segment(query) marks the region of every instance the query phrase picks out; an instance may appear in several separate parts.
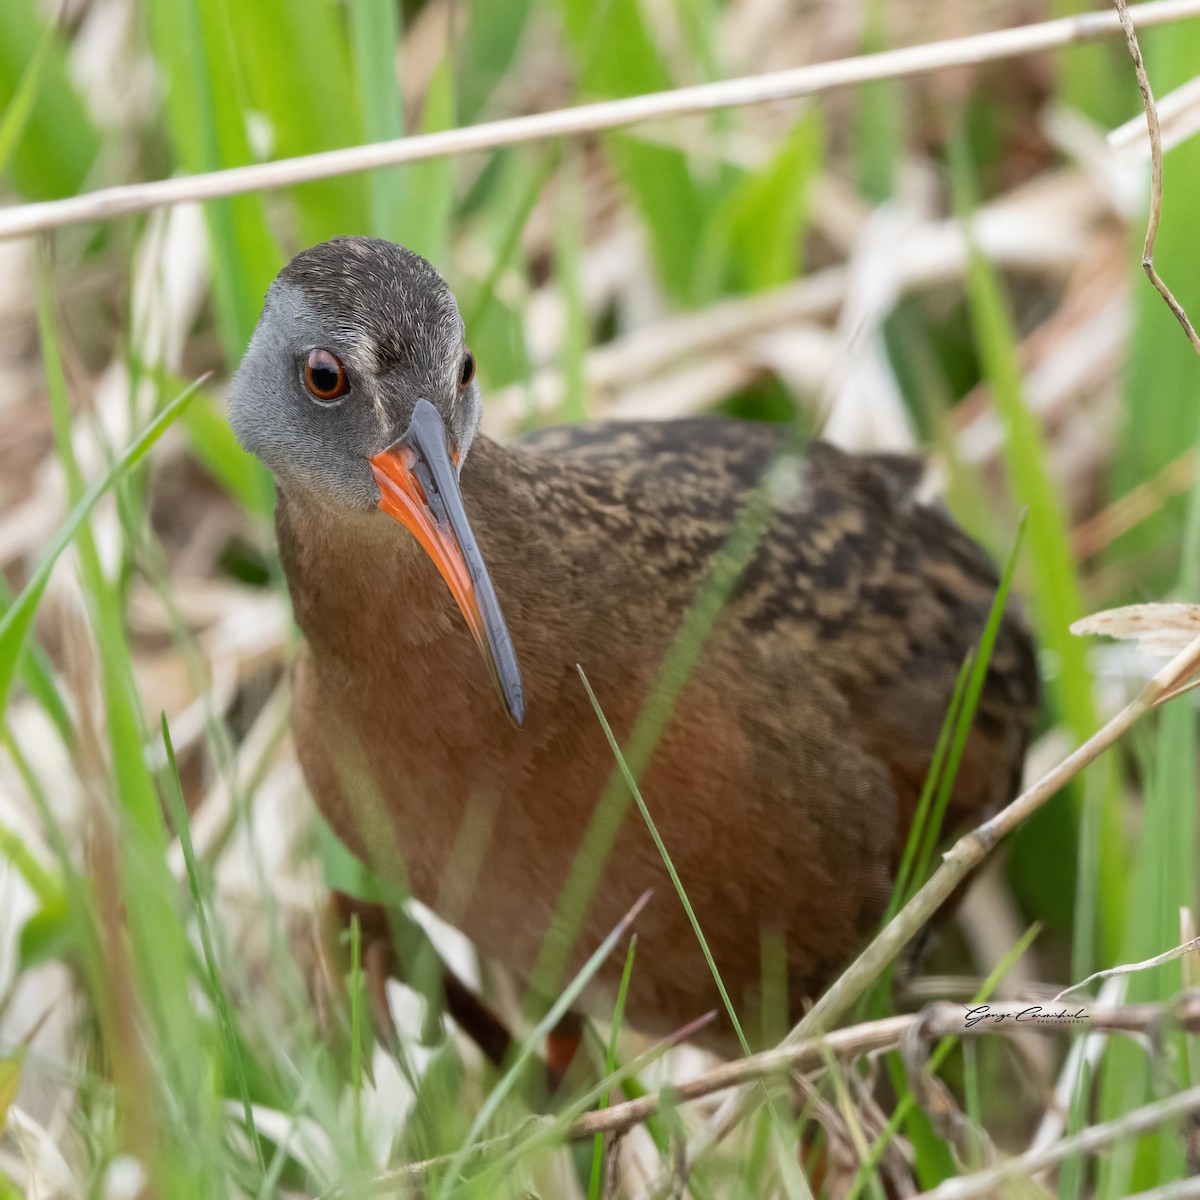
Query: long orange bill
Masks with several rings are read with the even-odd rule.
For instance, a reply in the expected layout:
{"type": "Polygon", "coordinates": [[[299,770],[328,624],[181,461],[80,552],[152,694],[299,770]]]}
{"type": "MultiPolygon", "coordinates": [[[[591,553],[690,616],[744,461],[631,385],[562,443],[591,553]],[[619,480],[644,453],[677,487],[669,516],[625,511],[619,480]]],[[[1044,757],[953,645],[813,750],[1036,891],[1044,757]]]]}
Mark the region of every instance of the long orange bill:
{"type": "Polygon", "coordinates": [[[493,681],[513,723],[519,728],[524,724],[525,704],[523,684],[514,648],[492,584],[466,514],[443,420],[433,405],[422,398],[416,404],[408,429],[396,442],[369,459],[381,494],[379,508],[397,520],[415,536],[443,576],[481,651],[493,681]]]}

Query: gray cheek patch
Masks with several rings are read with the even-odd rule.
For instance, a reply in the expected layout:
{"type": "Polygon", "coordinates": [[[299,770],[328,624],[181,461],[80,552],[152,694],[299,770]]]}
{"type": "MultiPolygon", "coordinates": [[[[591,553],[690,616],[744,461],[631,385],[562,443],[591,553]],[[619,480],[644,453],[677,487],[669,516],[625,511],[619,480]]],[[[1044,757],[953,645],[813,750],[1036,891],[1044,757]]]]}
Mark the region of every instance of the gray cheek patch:
{"type": "MultiPolygon", "coordinates": [[[[323,407],[308,395],[301,376],[300,357],[306,349],[321,345],[354,348],[356,340],[347,339],[321,321],[296,287],[276,282],[269,293],[262,317],[229,388],[229,422],[241,446],[261,460],[282,484],[293,483],[333,502],[359,507],[373,506],[379,496],[363,454],[379,442],[376,424],[383,425],[377,399],[374,407],[353,390],[344,404],[323,407]]],[[[353,360],[347,364],[355,372],[353,360]]]]}

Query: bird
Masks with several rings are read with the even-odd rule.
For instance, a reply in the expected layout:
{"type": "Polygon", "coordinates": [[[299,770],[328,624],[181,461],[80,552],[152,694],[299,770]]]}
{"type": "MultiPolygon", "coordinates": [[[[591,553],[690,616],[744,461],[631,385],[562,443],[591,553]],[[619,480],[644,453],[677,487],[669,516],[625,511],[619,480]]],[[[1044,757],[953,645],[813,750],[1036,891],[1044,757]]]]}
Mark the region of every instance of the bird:
{"type": "MultiPolygon", "coordinates": [[[[614,767],[614,755],[577,671],[581,666],[618,743],[626,744],[681,626],[752,497],[766,496],[764,526],[696,656],[639,784],[736,1012],[761,1009],[765,959],[772,956],[793,1017],[822,992],[879,927],[962,663],[981,638],[999,583],[994,563],[937,502],[921,498],[922,461],[899,454],[848,452],[815,438],[798,447],[787,427],[715,416],[656,421],[600,421],[542,429],[504,445],[481,432],[482,402],[474,358],[453,291],[425,258],[389,241],[347,235],[304,249],[277,275],[228,394],[229,421],[238,441],[275,476],[277,546],[303,644],[294,667],[292,728],[304,779],[317,807],[352,853],[462,931],[486,958],[531,981],[589,829],[614,767]]],[[[628,984],[625,1021],[650,1036],[672,1032],[721,1004],[715,979],[646,824],[632,808],[621,821],[562,965],[577,971],[646,888],[655,896],[637,917],[638,951],[628,984]]],[[[1014,795],[1040,700],[1034,643],[1016,605],[1003,612],[946,816],[947,830],[984,818],[1014,795]]],[[[604,1011],[624,969],[619,955],[606,960],[589,984],[590,1003],[604,1011]]],[[[699,1039],[720,1052],[735,1052],[729,1017],[721,1015],[699,1039]]]]}

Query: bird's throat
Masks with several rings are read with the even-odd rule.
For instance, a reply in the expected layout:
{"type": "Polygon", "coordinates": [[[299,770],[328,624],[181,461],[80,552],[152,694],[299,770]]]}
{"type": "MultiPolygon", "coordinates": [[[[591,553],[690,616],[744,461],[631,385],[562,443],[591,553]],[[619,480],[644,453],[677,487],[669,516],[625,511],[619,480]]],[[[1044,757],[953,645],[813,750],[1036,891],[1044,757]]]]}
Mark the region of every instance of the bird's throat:
{"type": "MultiPolygon", "coordinates": [[[[438,569],[415,536],[395,520],[381,511],[343,511],[280,487],[276,519],[281,558],[288,580],[296,619],[318,658],[376,662],[407,651],[438,651],[452,658],[465,657],[472,672],[483,673],[465,620],[438,569]]],[[[513,551],[510,533],[528,518],[528,502],[519,473],[510,469],[510,454],[493,442],[478,437],[462,476],[463,492],[473,528],[503,601],[503,580],[510,576],[513,551]],[[487,496],[486,505],[473,502],[476,496],[487,496]]]]}

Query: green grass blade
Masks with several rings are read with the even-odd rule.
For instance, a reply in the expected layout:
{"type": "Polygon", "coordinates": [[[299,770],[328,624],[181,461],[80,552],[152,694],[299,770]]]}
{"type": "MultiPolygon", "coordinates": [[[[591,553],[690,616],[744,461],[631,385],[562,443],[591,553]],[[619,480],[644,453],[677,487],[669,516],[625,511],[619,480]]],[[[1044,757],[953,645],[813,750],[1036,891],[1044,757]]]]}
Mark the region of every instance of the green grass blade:
{"type": "Polygon", "coordinates": [[[520,298],[499,295],[501,278],[522,275],[521,239],[530,216],[556,172],[562,155],[556,142],[544,148],[534,156],[511,154],[494,161],[495,175],[475,227],[475,234],[491,251],[491,267],[464,305],[464,318],[468,339],[475,352],[486,396],[490,386],[500,386],[530,379],[530,365],[520,298]]]}
{"type": "MultiPolygon", "coordinates": [[[[856,132],[859,184],[863,196],[873,203],[884,203],[893,195],[899,153],[905,142],[903,124],[906,95],[894,80],[877,80],[863,85],[857,95],[856,132]]],[[[886,0],[867,0],[861,53],[874,54],[889,48],[888,25],[888,6],[886,0]]]]}
{"type": "MultiPolygon", "coordinates": [[[[869,1149],[858,1113],[846,1082],[843,1066],[827,1047],[822,1047],[821,1055],[826,1069],[826,1077],[832,1081],[837,1111],[841,1115],[852,1145],[860,1163],[866,1160],[869,1154],[869,1149]]],[[[887,1200],[881,1180],[875,1173],[870,1173],[867,1178],[867,1186],[873,1200],[887,1200]]]]}
{"type": "Polygon", "coordinates": [[[504,4],[491,0],[469,0],[464,43],[456,74],[456,89],[459,99],[459,120],[464,125],[477,121],[491,94],[513,64],[533,5],[533,0],[505,0],[504,4]]]}
{"type": "Polygon", "coordinates": [[[960,138],[955,174],[958,209],[969,233],[969,299],[982,362],[1006,433],[1006,456],[1015,492],[1029,510],[1030,549],[1038,584],[1036,595],[1042,638],[1059,653],[1061,664],[1058,676],[1050,682],[1057,704],[1074,733],[1089,737],[1096,724],[1083,643],[1069,634],[1069,625],[1083,612],[1065,518],[1049,469],[1038,423],[1025,404],[1012,318],[993,269],[979,249],[970,228],[970,178],[960,138]]]}
{"type": "MultiPolygon", "coordinates": [[[[227,1183],[221,1146],[220,1104],[210,1082],[211,1062],[206,1050],[206,1026],[195,1011],[190,994],[193,956],[178,902],[178,890],[165,861],[167,841],[160,798],[146,760],[146,723],[134,679],[132,656],[126,635],[120,572],[111,580],[104,570],[89,525],[80,524],[78,540],[80,575],[93,626],[108,746],[108,782],[112,798],[109,853],[97,859],[98,885],[122,913],[132,977],[112,986],[111,996],[123,1006],[104,1033],[110,1054],[130,1064],[118,1084],[119,1102],[127,1113],[143,1112],[139,1140],[155,1147],[150,1175],[163,1194],[177,1194],[185,1180],[217,1190],[227,1183]],[[142,1017],[147,1018],[144,1032],[134,1032],[142,1017]]],[[[69,407],[49,293],[43,278],[39,290],[40,329],[56,447],[76,509],[87,500],[74,450],[69,407]]],[[[140,440],[125,457],[137,461],[145,451],[140,440]]]]}
{"type": "MultiPolygon", "coordinates": [[[[225,1],[217,0],[147,0],[146,9],[151,48],[165,88],[166,114],[171,137],[181,167],[194,174],[253,162],[246,117],[249,106],[238,68],[238,39],[230,37],[225,1]]],[[[269,225],[262,197],[254,194],[206,203],[204,209],[211,244],[209,257],[217,322],[228,363],[238,361],[255,326],[268,285],[283,262],[269,225]]],[[[257,6],[243,6],[252,15],[257,6]]]]}
{"type": "MultiPolygon", "coordinates": [[[[57,861],[67,907],[66,920],[69,929],[66,940],[68,948],[74,949],[97,1008],[103,1016],[107,999],[107,982],[95,918],[95,903],[89,887],[76,866],[62,829],[29,760],[9,730],[4,736],[4,743],[41,820],[46,839],[57,861]]],[[[32,953],[25,936],[30,925],[39,919],[35,913],[22,932],[21,954],[32,953]]],[[[55,905],[52,899],[39,911],[53,913],[55,905]]]]}
{"type": "Polygon", "coordinates": [[[161,715],[161,732],[167,759],[166,785],[163,789],[164,801],[182,851],[208,980],[209,990],[226,1041],[229,1058],[235,1068],[247,1131],[251,1139],[260,1173],[265,1174],[267,1168],[252,1108],[248,1079],[232,1014],[218,969],[191,836],[189,819],[168,722],[165,713],[161,715]]]}
{"type": "MultiPolygon", "coordinates": [[[[846,1196],[846,1200],[857,1200],[872,1174],[877,1168],[885,1150],[916,1106],[916,1098],[912,1092],[904,1089],[882,1132],[873,1145],[870,1156],[862,1163],[846,1196]]],[[[1015,964],[1026,952],[1041,931],[1041,924],[1033,924],[1010,949],[982,983],[972,1002],[976,1005],[985,1003],[1015,964]]],[[[938,1070],[961,1039],[956,1036],[949,1036],[942,1039],[932,1051],[928,1060],[928,1070],[932,1073],[938,1070]]]]}
{"type": "MultiPolygon", "coordinates": [[[[631,937],[615,1003],[605,1062],[605,1077],[613,1075],[617,1066],[617,1043],[623,1019],[629,984],[633,968],[638,934],[634,933],[631,937]]],[[[604,1138],[601,1133],[594,1137],[592,1163],[588,1191],[588,1200],[599,1200],[602,1181],[604,1138]]],[[[600,1097],[597,1107],[602,1110],[608,1107],[610,1091],[607,1086],[600,1097]]]]}
{"type": "Polygon", "coordinates": [[[575,155],[565,164],[560,176],[555,245],[556,274],[564,305],[564,331],[560,353],[560,368],[563,381],[563,396],[559,418],[567,423],[584,421],[587,416],[584,389],[585,360],[588,347],[588,324],[582,289],[582,250],[584,237],[581,175],[579,158],[575,155]]]}
{"type": "Polygon", "coordinates": [[[543,1017],[524,1039],[504,1074],[491,1090],[472,1123],[464,1142],[449,1164],[436,1195],[436,1200],[445,1200],[455,1185],[475,1143],[516,1085],[522,1070],[548,1034],[570,1009],[588,983],[630,927],[652,895],[648,890],[636,903],[600,944],[543,1017]]]}
{"type": "Polygon", "coordinates": [[[48,23],[42,31],[33,54],[18,82],[16,89],[8,103],[0,120],[0,175],[6,171],[16,147],[23,135],[34,108],[42,79],[43,69],[49,58],[49,52],[54,42],[54,27],[48,23]]]}
{"type": "Polygon", "coordinates": [[[6,157],[0,158],[0,171],[6,170],[21,197],[33,201],[73,195],[83,187],[100,151],[100,137],[89,118],[85,104],[74,87],[67,65],[67,47],[46,18],[43,6],[35,0],[5,0],[0,6],[0,109],[5,112],[4,125],[12,131],[13,140],[6,157]]]}
{"type": "Polygon", "coordinates": [[[963,1044],[963,1064],[964,1114],[967,1119],[967,1127],[969,1138],[967,1169],[973,1171],[982,1168],[981,1156],[982,1150],[979,1135],[982,1125],[982,1101],[980,1087],[978,1060],[978,1043],[967,1039],[963,1044]]]}
{"type": "MultiPolygon", "coordinates": [[[[434,263],[444,263],[448,242],[448,234],[454,199],[454,159],[448,158],[415,165],[407,169],[398,226],[404,244],[434,263]]],[[[453,74],[449,57],[444,57],[435,70],[427,89],[421,123],[421,132],[429,133],[452,128],[455,122],[455,100],[453,74]]]]}
{"type": "MultiPolygon", "coordinates": [[[[635,778],[607,721],[582,667],[577,664],[577,671],[616,760],[621,775],[648,829],[685,911],[743,1052],[748,1057],[752,1051],[696,914],[664,842],[641,794],[635,778]]],[[[780,1165],[787,1171],[782,1181],[787,1195],[810,1197],[807,1185],[795,1163],[781,1161],[780,1165]]],[[[777,1131],[782,1129],[783,1120],[766,1092],[777,1131]]]]}
{"type": "MultiPolygon", "coordinates": [[[[1139,758],[1145,798],[1140,839],[1133,860],[1128,892],[1130,918],[1118,962],[1141,961],[1181,941],[1180,913],[1183,908],[1195,909],[1198,872],[1197,733],[1195,709],[1185,701],[1166,706],[1160,715],[1158,729],[1141,743],[1139,758]]],[[[1100,1067],[1098,1120],[1113,1119],[1172,1090],[1189,1085],[1188,1035],[1165,1030],[1162,1054],[1149,1059],[1143,1048],[1123,1039],[1109,1039],[1100,1067]]],[[[1157,1131],[1118,1142],[1100,1165],[1096,1196],[1116,1198],[1151,1188],[1162,1180],[1182,1178],[1185,1168],[1180,1140],[1174,1132],[1157,1131]]],[[[1126,997],[1130,1003],[1162,1003],[1179,994],[1183,981],[1180,961],[1128,976],[1126,997]]]]}
{"type": "Polygon", "coordinates": [[[351,952],[350,977],[349,981],[351,1021],[350,1073],[353,1102],[353,1120],[356,1149],[362,1154],[364,1146],[362,1120],[362,1097],[363,1065],[362,1061],[363,1035],[362,1010],[363,980],[361,962],[361,933],[358,914],[352,914],[349,933],[351,952]]]}
{"type": "MultiPolygon", "coordinates": [[[[693,179],[687,157],[681,150],[650,143],[628,134],[612,134],[605,139],[606,150],[635,203],[646,226],[659,273],[668,292],[681,304],[698,300],[697,249],[703,242],[705,227],[720,187],[707,187],[693,179]]],[[[638,0],[563,0],[566,34],[579,65],[580,90],[593,96],[615,98],[669,89],[673,82],[638,0]]]]}
{"type": "MultiPolygon", "coordinates": [[[[1200,434],[1200,408],[1196,405],[1197,379],[1196,356],[1162,299],[1139,271],[1140,233],[1137,250],[1129,248],[1132,322],[1122,376],[1122,405],[1113,443],[1112,494],[1121,495],[1153,478],[1200,434]]],[[[1162,196],[1161,219],[1154,251],[1155,264],[1194,321],[1200,308],[1200,280],[1193,266],[1200,260],[1200,229],[1194,219],[1194,197],[1200,193],[1200,139],[1188,138],[1164,154],[1165,185],[1162,196]]],[[[1186,548],[1187,500],[1183,497],[1162,500],[1139,524],[1110,547],[1104,561],[1119,566],[1134,556],[1159,554],[1149,571],[1143,569],[1129,582],[1140,598],[1157,596],[1175,584],[1179,546],[1186,548]]],[[[1153,90],[1160,97],[1192,80],[1200,58],[1200,29],[1195,22],[1182,22],[1169,28],[1138,33],[1153,90]]],[[[1095,74],[1086,79],[1092,94],[1119,96],[1119,121],[1142,114],[1126,47],[1117,39],[1112,71],[1114,88],[1095,88],[1095,74]]],[[[1097,45],[1091,53],[1111,47],[1097,45]]]]}
{"type": "MultiPolygon", "coordinates": [[[[352,59],[350,34],[343,7],[324,0],[256,0],[251,5],[231,0],[200,0],[207,41],[206,64],[219,114],[228,103],[243,114],[255,111],[270,134],[270,156],[285,158],[356,144],[364,140],[365,109],[359,88],[380,82],[381,76],[352,59]],[[217,95],[217,83],[233,92],[217,95]]],[[[315,243],[337,235],[367,232],[369,219],[369,176],[362,175],[312,181],[291,189],[303,244],[315,243]]],[[[395,53],[394,18],[391,33],[381,24],[378,54],[395,53]]],[[[385,120],[389,105],[386,97],[372,93],[370,103],[378,99],[382,107],[371,115],[385,120]]],[[[235,149],[234,130],[221,127],[226,148],[235,149]]],[[[372,4],[372,0],[353,0],[351,12],[372,4]]]]}
{"type": "Polygon", "coordinates": [[[924,880],[927,876],[953,787],[982,693],[995,644],[1004,615],[1026,525],[1026,513],[1022,512],[1012,548],[1005,564],[993,603],[976,651],[973,655],[961,704],[955,719],[954,733],[930,819],[927,823],[915,868],[915,879],[924,880]]]}
{"type": "Polygon", "coordinates": [[[595,714],[602,727],[621,774],[648,829],[685,911],[721,998],[724,1007],[744,1053],[748,1056],[752,1051],[700,924],[673,862],[641,794],[640,789],[593,691],[582,666],[577,664],[577,670],[595,714]]]}
{"type": "Polygon", "coordinates": [[[63,892],[61,885],[43,866],[16,831],[0,822],[0,856],[6,859],[20,874],[41,905],[54,905],[61,901],[63,892]]]}
{"type": "Polygon", "coordinates": [[[180,415],[203,380],[193,383],[170,403],[77,502],[55,534],[25,587],[0,620],[0,716],[5,710],[14,674],[38,605],[56,561],[75,537],[98,501],[121,477],[141,462],[165,431],[180,415]]]}
{"type": "MultiPolygon", "coordinates": [[[[657,679],[638,716],[623,755],[635,781],[647,767],[713,627],[772,519],[774,493],[789,482],[795,464],[794,449],[785,449],[767,471],[761,484],[746,498],[725,541],[711,561],[706,574],[665,655],[657,679]]],[[[554,995],[565,963],[632,799],[621,769],[615,768],[595,809],[575,857],[531,979],[531,993],[554,995]]]]}
{"type": "MultiPolygon", "coordinates": [[[[1119,39],[1066,47],[1057,51],[1058,67],[1058,102],[1085,115],[1099,128],[1112,128],[1130,117],[1137,102],[1136,90],[1125,46],[1119,39]],[[1096,86],[1102,79],[1105,86],[1096,86]]],[[[1056,18],[1096,11],[1089,0],[1052,0],[1049,15],[1056,18]]],[[[1147,38],[1144,31],[1139,40],[1147,38]]]]}
{"type": "MultiPolygon", "coordinates": [[[[397,47],[400,35],[398,7],[390,0],[356,0],[348,8],[353,72],[365,135],[369,142],[387,141],[404,136],[403,102],[397,72],[397,47]]],[[[375,236],[398,242],[403,234],[400,221],[404,194],[404,176],[400,169],[372,171],[367,178],[370,232],[375,236]]]]}
{"type": "Polygon", "coordinates": [[[766,163],[757,170],[745,172],[718,204],[706,223],[697,269],[702,273],[696,284],[702,295],[719,285],[733,292],[750,292],[785,285],[801,274],[804,234],[809,222],[811,193],[824,159],[823,124],[819,109],[811,108],[802,113],[766,163]]]}
{"type": "MultiPolygon", "coordinates": [[[[1048,681],[1049,692],[1061,719],[1079,743],[1089,738],[1098,725],[1085,644],[1069,632],[1070,624],[1084,612],[1065,514],[1050,470],[1038,420],[1025,403],[1013,318],[995,271],[979,249],[970,219],[974,204],[972,166],[965,136],[961,131],[950,142],[955,207],[968,241],[968,302],[979,353],[1004,432],[1005,459],[1014,492],[1029,514],[1029,545],[1035,584],[1032,590],[1040,639],[1057,669],[1048,681]]],[[[1124,914],[1125,851],[1115,786],[1104,787],[1099,869],[1109,883],[1098,910],[1098,934],[1103,945],[1114,952],[1119,943],[1124,914]]],[[[1109,781],[1114,780],[1112,759],[1102,759],[1090,769],[1109,781]]]]}
{"type": "MultiPolygon", "coordinates": [[[[1194,705],[1184,699],[1164,707],[1156,730],[1138,743],[1143,798],[1139,837],[1131,866],[1127,894],[1128,918],[1123,945],[1094,966],[1145,959],[1181,941],[1180,908],[1196,911],[1200,858],[1197,837],[1197,725],[1194,705]]],[[[1114,487],[1121,493],[1153,477],[1188,443],[1200,446],[1200,420],[1196,404],[1197,359],[1158,295],[1141,276],[1130,253],[1134,317],[1124,375],[1123,426],[1115,442],[1114,487]]],[[[1164,551],[1158,571],[1130,580],[1140,599],[1172,588],[1178,600],[1200,599],[1200,482],[1193,482],[1190,496],[1161,504],[1149,519],[1109,549],[1110,563],[1157,548],[1164,551]]],[[[1097,1071],[1099,1082],[1095,1119],[1110,1120],[1172,1088],[1186,1086],[1197,1040],[1169,1031],[1153,1061],[1125,1039],[1109,1039],[1097,1071]]],[[[1200,184],[1200,142],[1193,138],[1165,154],[1166,181],[1154,261],[1194,320],[1200,299],[1194,270],[1200,243],[1190,204],[1200,184]]],[[[1166,1130],[1135,1139],[1122,1139],[1101,1159],[1093,1189],[1083,1182],[1079,1192],[1110,1200],[1184,1176],[1179,1134],[1166,1130]]],[[[1193,77],[1200,31],[1184,23],[1173,29],[1139,35],[1150,78],[1159,97],[1193,77]]],[[[1184,980],[1179,963],[1128,977],[1129,1002],[1158,1002],[1176,995],[1184,980]]],[[[1122,46],[1120,71],[1127,91],[1133,77],[1122,46]]],[[[1132,95],[1127,112],[1139,110],[1132,95]]]]}
{"type": "Polygon", "coordinates": [[[946,716],[942,725],[914,816],[913,824],[907,839],[887,910],[881,924],[886,926],[912,894],[914,878],[921,878],[921,873],[916,870],[919,851],[924,839],[924,832],[956,726],[964,692],[974,656],[972,651],[964,661],[957,676],[946,716]]]}
{"type": "MultiPolygon", "coordinates": [[[[711,1011],[657,1043],[625,1064],[616,1067],[613,1072],[564,1108],[553,1122],[498,1156],[486,1169],[479,1182],[486,1184],[492,1177],[500,1177],[519,1159],[533,1149],[561,1141],[565,1129],[574,1118],[594,1107],[604,1093],[619,1085],[628,1092],[630,1100],[649,1094],[636,1083],[637,1074],[656,1062],[669,1050],[687,1041],[707,1026],[716,1015],[716,1009],[711,1011]]],[[[669,1148],[666,1136],[651,1134],[661,1154],[665,1154],[669,1148]]],[[[647,1121],[647,1130],[654,1129],[653,1121],[647,1121]]]]}
{"type": "Polygon", "coordinates": [[[207,394],[200,394],[184,413],[181,422],[188,434],[193,451],[207,470],[249,512],[270,516],[274,510],[275,490],[271,475],[254,456],[243,450],[232,433],[225,414],[207,394]]]}
{"type": "MultiPolygon", "coordinates": [[[[71,747],[75,741],[75,732],[70,713],[56,682],[52,666],[45,652],[35,643],[28,643],[19,664],[19,670],[29,693],[42,708],[49,718],[67,747],[71,747]]],[[[14,597],[5,580],[0,575],[0,616],[6,613],[13,603],[14,597]]]]}
{"type": "MultiPolygon", "coordinates": [[[[1077,1133],[1086,1125],[1088,1116],[1088,1103],[1091,1092],[1092,1074],[1091,1064],[1084,1057],[1080,1062],[1080,1073],[1078,1085],[1072,1098],[1064,1136],[1070,1136],[1077,1133]]],[[[1087,1168],[1086,1161],[1081,1152],[1066,1160],[1060,1169],[1057,1193],[1059,1200],[1079,1200],[1087,1168]]]]}

